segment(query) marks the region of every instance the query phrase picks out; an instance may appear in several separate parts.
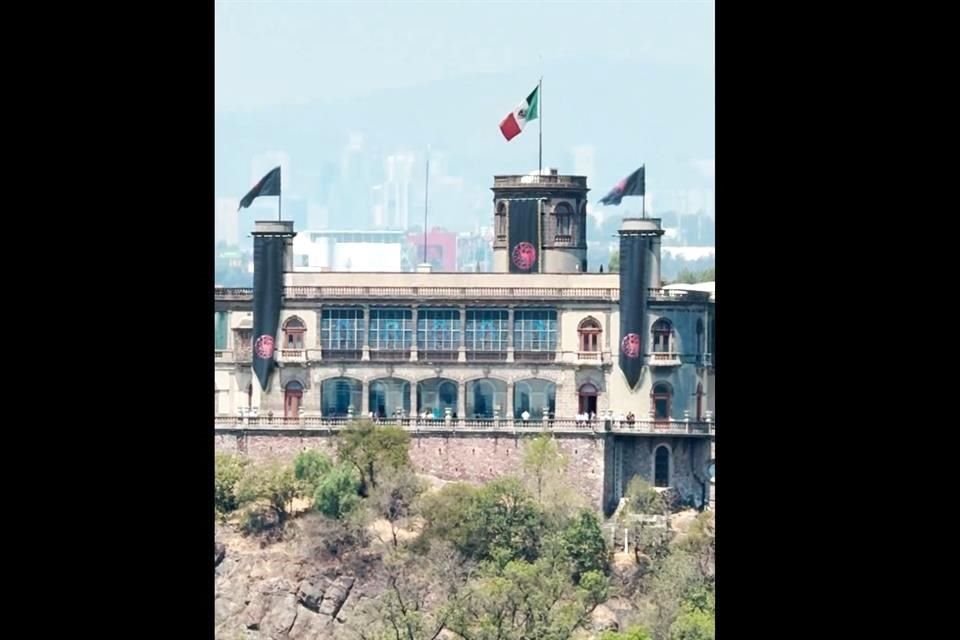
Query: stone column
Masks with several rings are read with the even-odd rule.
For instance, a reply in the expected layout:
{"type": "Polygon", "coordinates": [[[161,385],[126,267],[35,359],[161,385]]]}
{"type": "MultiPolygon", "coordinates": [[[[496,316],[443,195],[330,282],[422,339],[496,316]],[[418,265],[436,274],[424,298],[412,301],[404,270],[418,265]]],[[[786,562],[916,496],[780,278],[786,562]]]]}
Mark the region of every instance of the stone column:
{"type": "Polygon", "coordinates": [[[514,381],[508,381],[506,389],[506,396],[504,418],[511,421],[515,419],[514,412],[514,381]]]}
{"type": "Polygon", "coordinates": [[[308,360],[322,361],[322,334],[323,304],[321,303],[317,305],[316,336],[314,342],[313,353],[308,352],[308,360]]]}
{"type": "Polygon", "coordinates": [[[364,417],[368,417],[370,412],[369,403],[369,381],[363,378],[362,383],[360,415],[364,417]]]}
{"type": "Polygon", "coordinates": [[[410,381],[410,410],[408,416],[409,417],[415,416],[419,414],[417,403],[417,390],[418,382],[414,381],[410,381]]]}
{"type": "Polygon", "coordinates": [[[508,309],[508,332],[507,349],[506,362],[514,362],[514,309],[511,305],[508,309]]]}
{"type": "Polygon", "coordinates": [[[466,382],[462,381],[458,381],[457,400],[457,412],[461,420],[465,420],[470,416],[467,416],[466,395],[466,382]]]}
{"type": "Polygon", "coordinates": [[[466,307],[462,304],[459,308],[460,318],[459,346],[458,353],[458,362],[466,362],[465,338],[466,326],[466,307]]]}

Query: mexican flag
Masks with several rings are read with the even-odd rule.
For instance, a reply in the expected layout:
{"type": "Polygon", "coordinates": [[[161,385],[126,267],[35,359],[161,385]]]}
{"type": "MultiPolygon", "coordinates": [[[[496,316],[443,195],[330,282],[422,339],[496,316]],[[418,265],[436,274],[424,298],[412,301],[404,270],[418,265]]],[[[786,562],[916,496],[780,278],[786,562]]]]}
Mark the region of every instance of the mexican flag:
{"type": "Polygon", "coordinates": [[[535,120],[538,116],[539,106],[539,84],[528,96],[525,100],[518,105],[515,109],[504,118],[500,124],[500,129],[507,141],[509,141],[520,133],[528,122],[535,120]]]}

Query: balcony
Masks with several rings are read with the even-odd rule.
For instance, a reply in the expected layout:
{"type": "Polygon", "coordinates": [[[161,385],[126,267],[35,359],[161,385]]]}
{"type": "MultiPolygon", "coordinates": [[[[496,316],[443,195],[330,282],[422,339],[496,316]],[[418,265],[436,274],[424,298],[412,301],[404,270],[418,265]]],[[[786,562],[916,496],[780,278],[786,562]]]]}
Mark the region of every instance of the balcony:
{"type": "Polygon", "coordinates": [[[680,353],[668,352],[653,352],[649,354],[648,361],[648,365],[655,368],[664,367],[676,367],[681,365],[680,353]]]}
{"type": "Polygon", "coordinates": [[[307,355],[307,350],[300,348],[302,349],[281,349],[280,354],[280,361],[285,362],[306,362],[308,358],[307,355]]]}
{"type": "Polygon", "coordinates": [[[400,361],[409,361],[411,356],[411,352],[409,348],[404,349],[381,349],[383,350],[370,349],[369,354],[370,360],[382,362],[387,361],[391,361],[395,362],[400,361]]]}
{"type": "Polygon", "coordinates": [[[233,363],[235,360],[234,355],[234,351],[230,350],[215,350],[215,363],[233,363]]]}
{"type": "Polygon", "coordinates": [[[456,362],[459,358],[459,353],[458,349],[446,350],[432,350],[420,349],[418,352],[418,362],[456,362]]]}
{"type": "Polygon", "coordinates": [[[554,362],[557,358],[556,351],[514,351],[514,362],[554,362]]]}

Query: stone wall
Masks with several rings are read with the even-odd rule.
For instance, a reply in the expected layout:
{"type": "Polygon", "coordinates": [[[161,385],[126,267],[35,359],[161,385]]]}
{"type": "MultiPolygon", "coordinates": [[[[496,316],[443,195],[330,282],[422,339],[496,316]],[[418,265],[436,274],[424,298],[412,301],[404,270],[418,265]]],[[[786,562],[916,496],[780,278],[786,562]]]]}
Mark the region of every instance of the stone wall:
{"type": "Polygon", "coordinates": [[[624,492],[633,475],[639,475],[652,484],[654,480],[654,453],[659,446],[666,446],[670,451],[670,486],[676,489],[686,499],[703,500],[703,486],[700,481],[707,481],[706,468],[711,448],[710,441],[702,439],[670,437],[615,437],[611,446],[620,448],[622,459],[622,484],[624,492]]]}
{"type": "MultiPolygon", "coordinates": [[[[410,457],[417,471],[450,481],[485,482],[504,475],[522,473],[523,447],[537,434],[411,433],[410,457]]],[[[311,449],[319,450],[334,458],[336,454],[336,436],[321,433],[291,430],[281,433],[268,433],[219,431],[214,435],[216,452],[245,454],[257,461],[272,459],[291,461],[299,452],[311,449]]],[[[595,508],[600,509],[604,504],[606,483],[608,493],[610,483],[605,481],[605,454],[608,437],[601,434],[554,434],[567,463],[565,475],[567,482],[595,508]]]]}

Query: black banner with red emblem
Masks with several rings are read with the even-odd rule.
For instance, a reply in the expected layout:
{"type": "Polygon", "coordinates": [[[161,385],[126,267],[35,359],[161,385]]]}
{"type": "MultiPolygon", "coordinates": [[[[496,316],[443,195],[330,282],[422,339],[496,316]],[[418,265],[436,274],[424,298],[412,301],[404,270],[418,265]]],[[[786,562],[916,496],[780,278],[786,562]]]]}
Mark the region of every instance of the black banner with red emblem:
{"type": "Polygon", "coordinates": [[[647,270],[649,246],[649,238],[640,235],[620,232],[620,263],[619,267],[620,301],[619,365],[631,389],[635,388],[639,380],[643,365],[643,349],[646,333],[645,324],[646,320],[647,282],[647,270]]]}
{"type": "Polygon", "coordinates": [[[283,280],[283,261],[285,238],[278,236],[270,236],[254,235],[254,322],[253,347],[253,369],[263,390],[267,388],[272,371],[276,365],[274,355],[280,317],[283,280]]]}
{"type": "Polygon", "coordinates": [[[539,200],[531,199],[510,200],[508,213],[509,223],[508,233],[509,267],[509,273],[539,273],[540,255],[539,228],[539,200]]]}

